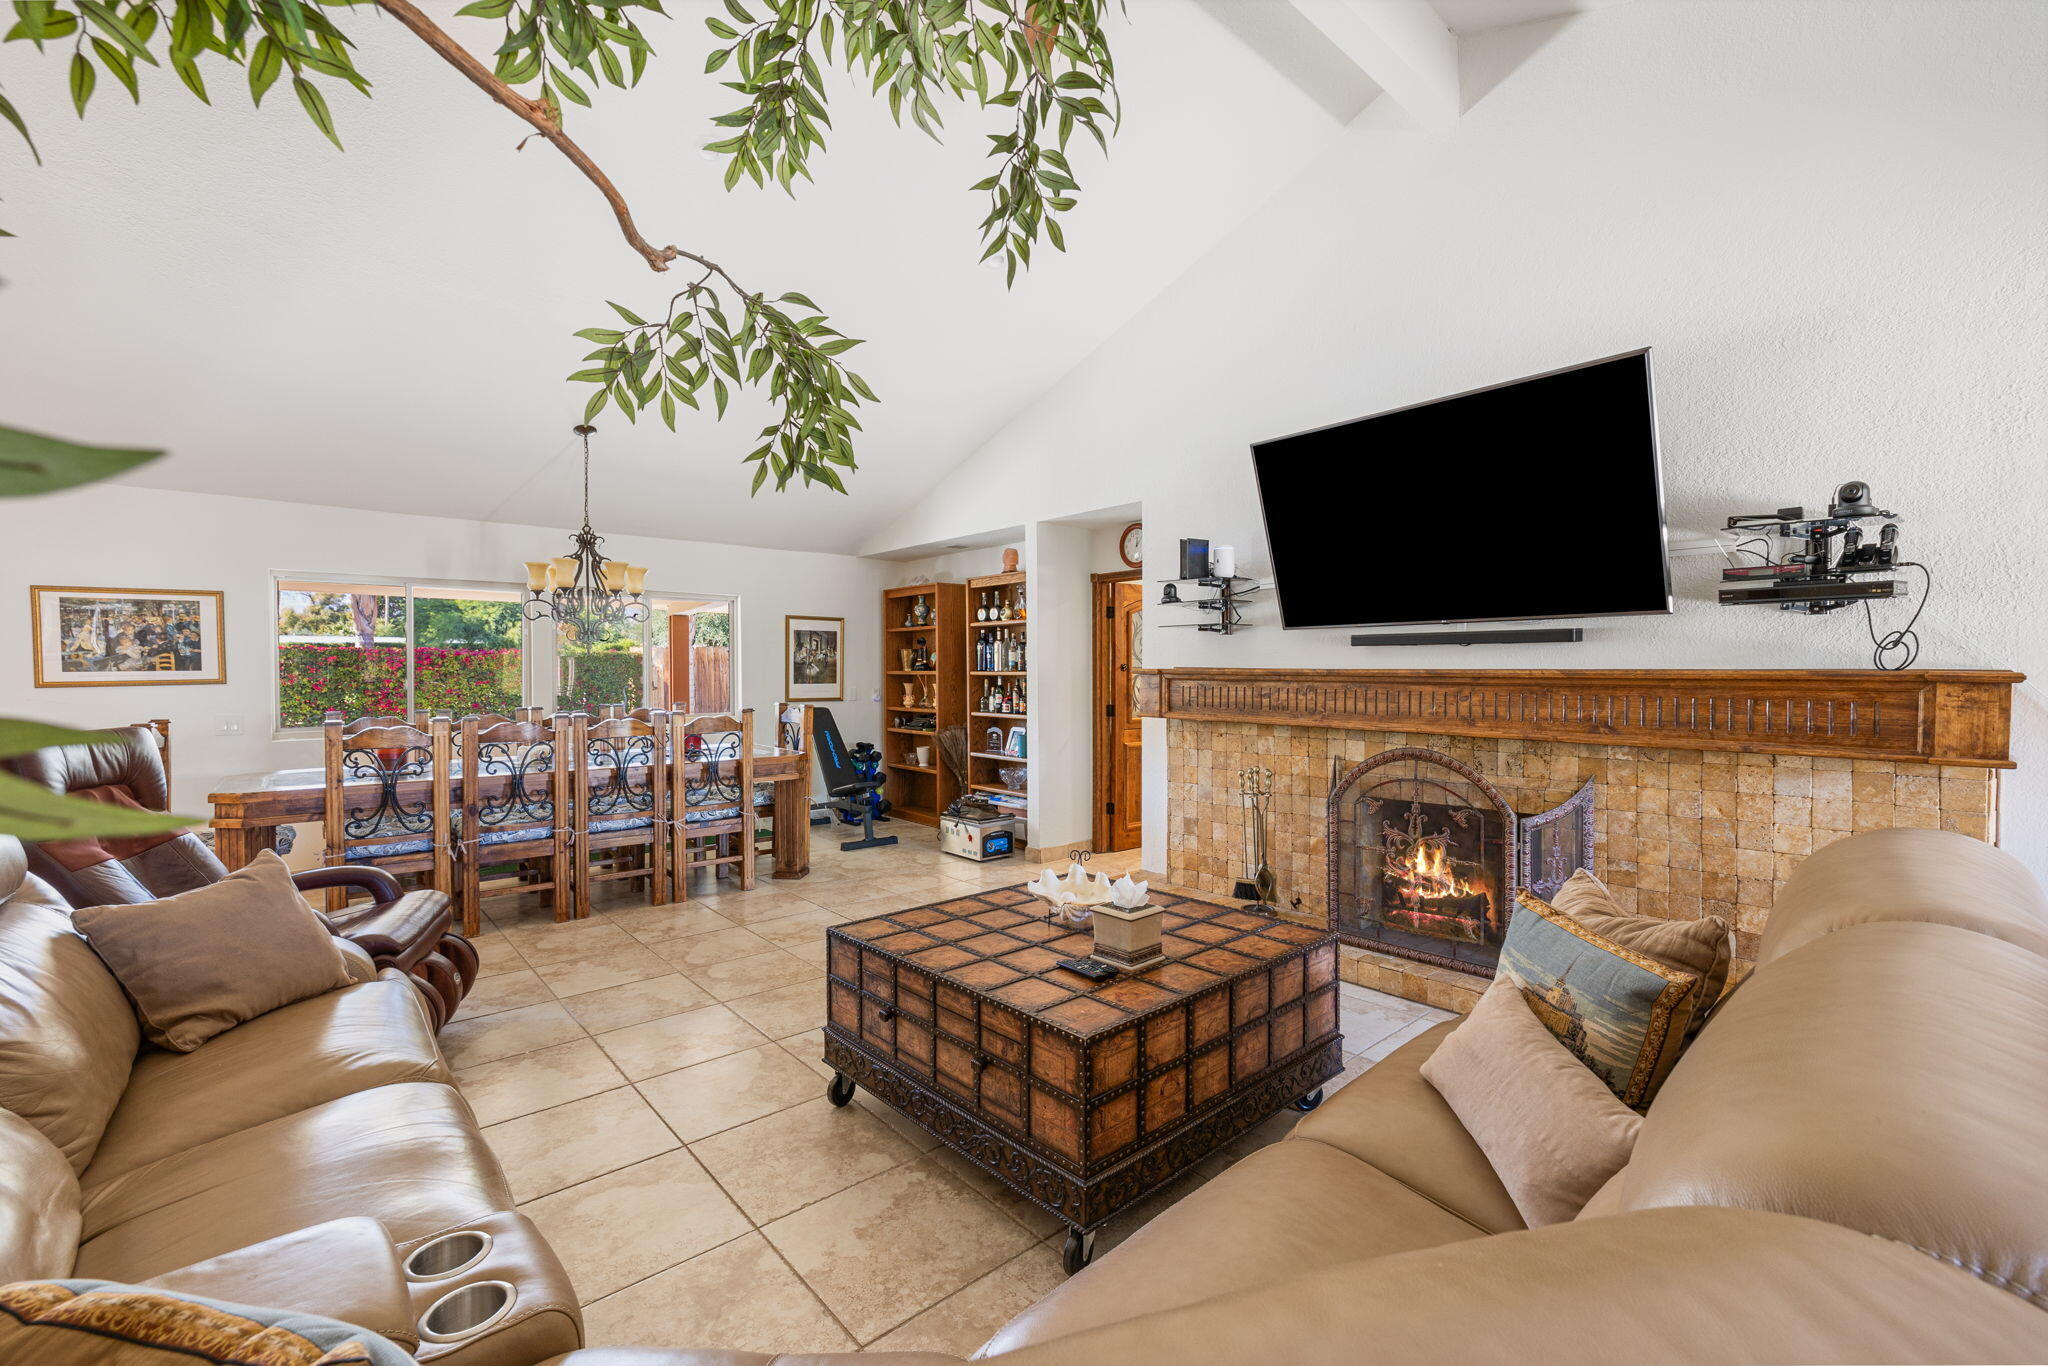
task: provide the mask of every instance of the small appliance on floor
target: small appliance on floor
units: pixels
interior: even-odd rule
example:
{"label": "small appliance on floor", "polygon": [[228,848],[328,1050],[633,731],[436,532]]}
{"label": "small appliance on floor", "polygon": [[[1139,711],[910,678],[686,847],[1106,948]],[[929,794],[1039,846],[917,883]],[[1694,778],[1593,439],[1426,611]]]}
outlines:
{"label": "small appliance on floor", "polygon": [[977,862],[990,861],[1013,856],[1016,852],[1016,820],[984,807],[987,814],[968,814],[949,811],[939,819],[938,847],[944,852]]}

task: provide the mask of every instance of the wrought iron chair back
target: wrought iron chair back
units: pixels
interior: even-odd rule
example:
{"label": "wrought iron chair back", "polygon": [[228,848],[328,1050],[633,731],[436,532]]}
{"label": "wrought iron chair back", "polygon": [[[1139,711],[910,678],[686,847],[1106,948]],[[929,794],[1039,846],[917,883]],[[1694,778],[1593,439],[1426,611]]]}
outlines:
{"label": "wrought iron chair back", "polygon": [[[735,713],[702,713],[676,717],[672,725],[675,795],[673,824],[679,901],[687,898],[687,873],[697,868],[736,865],[745,890],[754,885],[755,758],[753,736],[754,715],[751,708]],[[737,846],[737,852],[726,853],[727,845]]]}
{"label": "wrought iron chair back", "polygon": [[[372,863],[395,873],[427,873],[433,888],[453,894],[453,760],[450,720],[441,715],[422,727],[394,718],[363,718],[348,724],[337,711],[327,713],[323,737],[325,866]],[[330,889],[329,909],[340,910],[345,890]]]}
{"label": "wrought iron chair back", "polygon": [[[488,715],[465,717],[461,724],[457,745],[463,774],[459,849],[465,923],[474,930],[483,896],[514,892],[553,891],[555,919],[568,919],[572,908],[573,788],[564,755],[572,755],[567,717],[554,722],[517,720]],[[507,885],[483,883],[483,868],[511,862],[525,866],[547,859],[546,876],[522,875]]]}
{"label": "wrought iron chair back", "polygon": [[594,719],[578,714],[574,752],[582,758],[576,772],[575,808],[579,865],[578,916],[588,915],[590,890],[595,882],[647,877],[650,904],[665,904],[670,896],[671,773],[669,713],[644,708],[644,716],[620,715]]}

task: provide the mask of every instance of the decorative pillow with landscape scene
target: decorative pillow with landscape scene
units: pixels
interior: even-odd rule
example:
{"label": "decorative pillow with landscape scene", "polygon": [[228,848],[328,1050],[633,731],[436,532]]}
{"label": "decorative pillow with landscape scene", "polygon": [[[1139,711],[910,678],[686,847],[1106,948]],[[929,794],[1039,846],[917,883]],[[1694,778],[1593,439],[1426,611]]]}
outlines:
{"label": "decorative pillow with landscape scene", "polygon": [[1583,867],[1575,872],[1549,899],[1550,905],[1600,937],[1647,956],[1675,970],[1692,973],[1702,978],[1701,997],[1687,1027],[1687,1042],[1696,1035],[1724,993],[1734,956],[1733,927],[1720,915],[1703,915],[1689,920],[1633,914],[1623,909],[1603,881]]}
{"label": "decorative pillow with landscape scene", "polygon": [[1532,1011],[1559,1041],[1627,1104],[1640,1110],[1647,1106],[1680,1054],[1691,1019],[1701,1003],[1702,979],[1600,936],[1538,898],[1522,892],[1502,945],[1498,969],[1517,980]]}

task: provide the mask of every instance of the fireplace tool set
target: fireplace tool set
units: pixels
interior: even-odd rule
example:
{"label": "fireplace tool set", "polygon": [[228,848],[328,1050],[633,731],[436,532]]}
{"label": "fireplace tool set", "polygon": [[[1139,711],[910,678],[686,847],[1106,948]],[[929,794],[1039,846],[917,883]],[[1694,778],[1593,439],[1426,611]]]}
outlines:
{"label": "fireplace tool set", "polygon": [[1254,767],[1239,771],[1240,793],[1245,806],[1245,874],[1235,885],[1232,896],[1252,903],[1243,908],[1260,914],[1277,915],[1277,880],[1269,864],[1269,842],[1273,773],[1270,768]]}

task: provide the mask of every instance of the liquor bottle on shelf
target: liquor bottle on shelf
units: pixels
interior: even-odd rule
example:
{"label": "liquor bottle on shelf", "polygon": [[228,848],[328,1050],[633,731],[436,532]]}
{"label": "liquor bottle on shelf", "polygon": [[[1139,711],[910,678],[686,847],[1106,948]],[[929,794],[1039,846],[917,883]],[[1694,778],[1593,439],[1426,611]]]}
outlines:
{"label": "liquor bottle on shelf", "polygon": [[1026,618],[1025,597],[1025,584],[1019,583],[1015,588],[1015,619],[1022,620]]}

